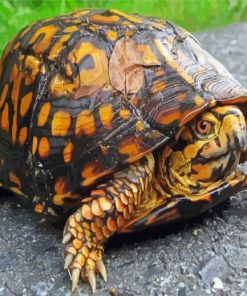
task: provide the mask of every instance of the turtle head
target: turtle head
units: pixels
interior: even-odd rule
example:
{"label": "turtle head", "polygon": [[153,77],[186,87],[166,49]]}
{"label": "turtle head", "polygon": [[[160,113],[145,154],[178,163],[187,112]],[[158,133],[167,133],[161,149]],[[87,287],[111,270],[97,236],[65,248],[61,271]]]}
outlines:
{"label": "turtle head", "polygon": [[247,136],[245,119],[243,114],[239,108],[235,106],[219,106],[211,109],[199,115],[179,131],[175,143],[163,149],[160,164],[160,175],[161,181],[167,189],[173,195],[181,195],[186,196],[192,199],[204,196],[211,192],[215,192],[226,183],[238,177],[237,166],[239,162],[241,151],[246,150],[247,142]]}

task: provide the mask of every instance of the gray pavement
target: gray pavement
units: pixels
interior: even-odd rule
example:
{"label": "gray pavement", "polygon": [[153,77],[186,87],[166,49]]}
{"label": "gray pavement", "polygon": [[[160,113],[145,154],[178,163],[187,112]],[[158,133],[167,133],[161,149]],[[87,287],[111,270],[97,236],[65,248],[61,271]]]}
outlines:
{"label": "gray pavement", "polygon": [[[106,284],[98,276],[97,281],[98,290],[95,295],[99,296],[110,295],[134,296],[139,295],[174,295],[183,296],[230,295],[247,296],[247,192],[242,192],[217,208],[189,222],[181,224],[161,227],[142,233],[125,236],[117,236],[109,243],[105,258],[109,278]],[[61,254],[61,248],[62,230],[39,222],[39,218],[28,210],[18,207],[18,201],[6,195],[0,199],[0,296],[21,295],[37,295],[41,296],[52,295],[56,296],[70,295],[70,282],[68,274],[63,269],[63,260]],[[233,25],[220,29],[204,32],[196,35],[204,47],[228,67],[227,68],[247,87],[247,23]],[[87,285],[81,282],[78,290],[72,295],[92,295]]]}

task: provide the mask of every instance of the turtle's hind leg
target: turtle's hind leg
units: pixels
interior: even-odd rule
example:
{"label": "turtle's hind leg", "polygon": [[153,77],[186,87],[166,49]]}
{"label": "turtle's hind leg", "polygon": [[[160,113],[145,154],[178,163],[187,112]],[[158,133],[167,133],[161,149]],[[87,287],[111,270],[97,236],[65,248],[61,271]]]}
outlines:
{"label": "turtle's hind leg", "polygon": [[107,278],[106,270],[102,259],[103,255],[103,244],[117,231],[121,229],[131,216],[136,208],[141,202],[145,192],[149,192],[149,187],[152,179],[154,167],[154,160],[151,154],[140,161],[130,165],[130,166],[114,175],[113,179],[91,191],[91,196],[82,200],[82,206],[72,215],[68,219],[65,226],[64,233],[63,242],[65,246],[64,252],[65,264],[65,269],[68,269],[72,282],[72,292],[76,289],[78,281],[80,276],[89,282],[94,293],[96,286],[95,272],[100,272],[105,281]]}

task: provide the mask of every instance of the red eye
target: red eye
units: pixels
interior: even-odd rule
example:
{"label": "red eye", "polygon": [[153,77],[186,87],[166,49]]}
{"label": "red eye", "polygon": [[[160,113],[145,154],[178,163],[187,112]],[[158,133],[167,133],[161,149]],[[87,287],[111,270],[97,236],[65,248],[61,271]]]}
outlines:
{"label": "red eye", "polygon": [[205,135],[209,134],[211,130],[212,124],[211,122],[204,120],[199,120],[196,124],[196,129],[198,133]]}

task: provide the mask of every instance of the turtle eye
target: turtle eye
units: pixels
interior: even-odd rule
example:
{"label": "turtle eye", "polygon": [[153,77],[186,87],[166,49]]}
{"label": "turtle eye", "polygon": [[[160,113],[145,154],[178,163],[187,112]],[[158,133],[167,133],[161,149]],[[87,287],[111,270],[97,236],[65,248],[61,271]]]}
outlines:
{"label": "turtle eye", "polygon": [[212,128],[212,123],[208,121],[202,119],[200,120],[196,123],[196,131],[200,134],[204,135],[208,135],[211,132]]}

